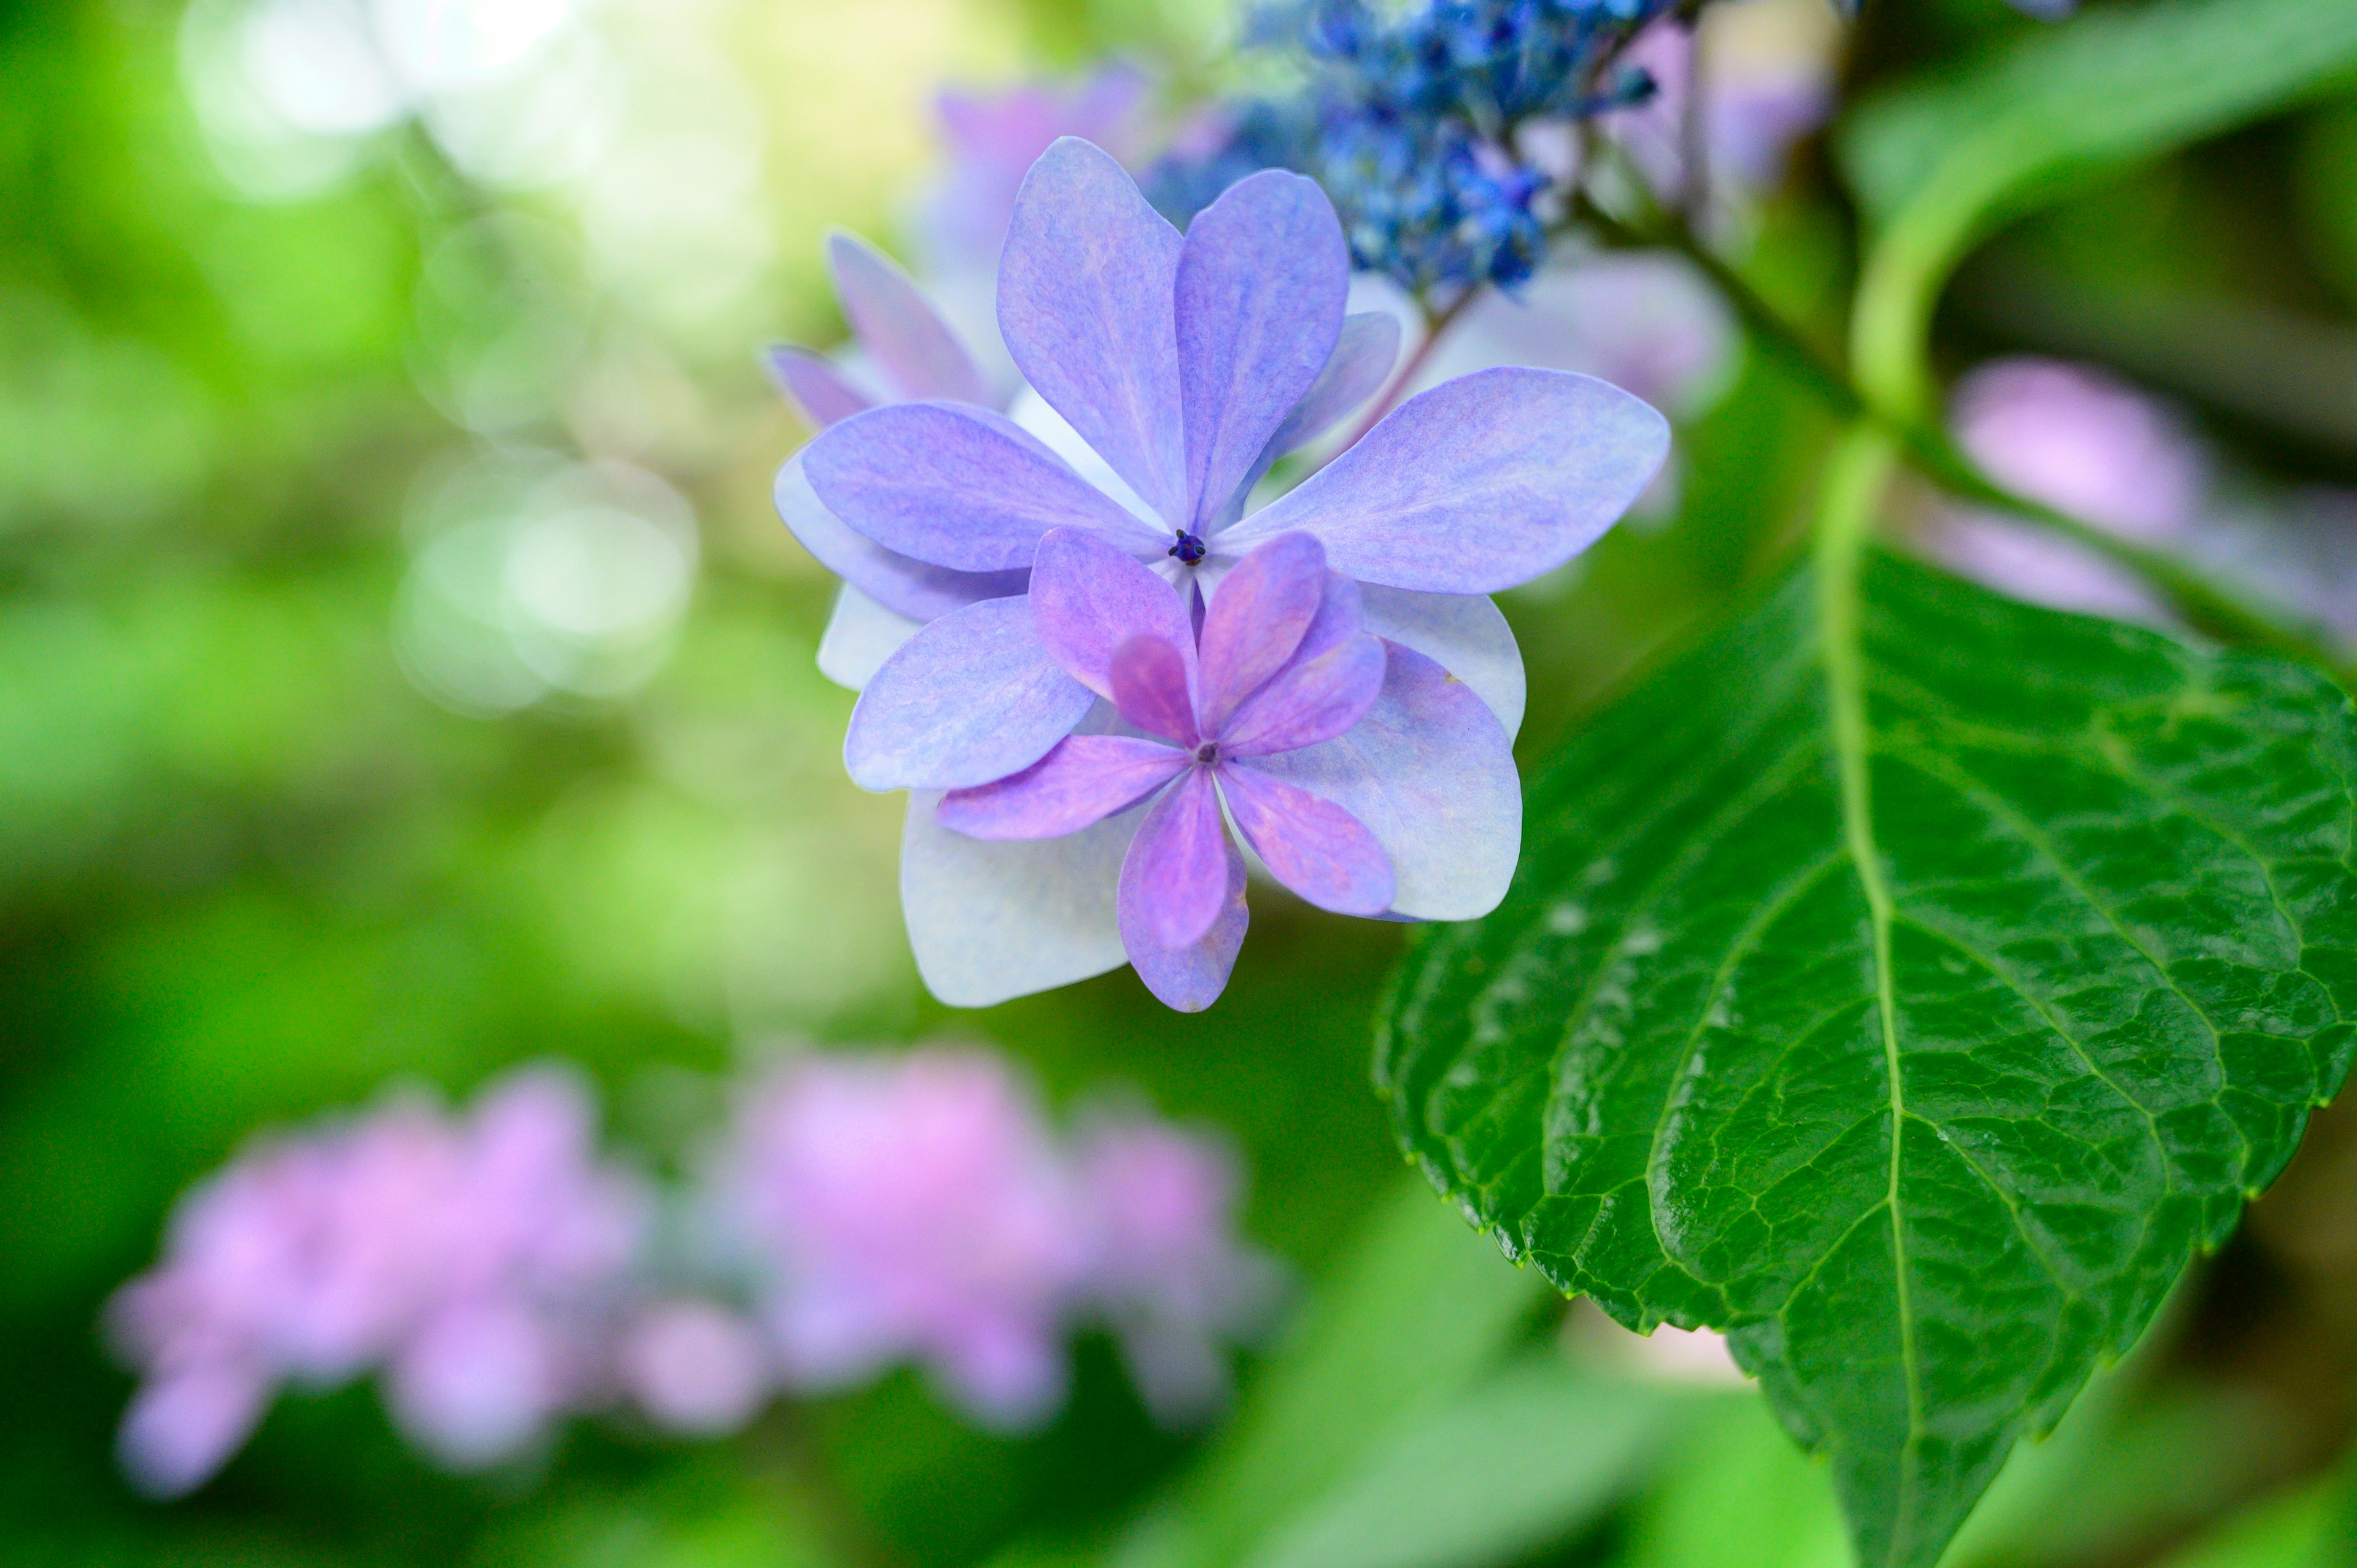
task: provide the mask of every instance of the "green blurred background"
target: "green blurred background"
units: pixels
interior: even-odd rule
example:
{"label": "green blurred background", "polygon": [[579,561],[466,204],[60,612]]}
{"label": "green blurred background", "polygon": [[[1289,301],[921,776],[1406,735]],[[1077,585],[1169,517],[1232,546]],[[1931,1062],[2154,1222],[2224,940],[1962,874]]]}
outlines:
{"label": "green blurred background", "polygon": [[[557,1054],[600,1079],[616,1143],[661,1166],[709,1116],[731,1066],[783,1039],[888,1043],[950,1034],[1005,1046],[1061,1101],[1118,1083],[1234,1133],[1252,1166],[1249,1232],[1297,1265],[1314,1304],[1361,1302],[1360,1354],[1412,1362],[1474,1310],[1415,1271],[1445,1253],[1496,1322],[1469,1362],[1554,1341],[1556,1313],[1434,1202],[1384,1211],[1400,1168],[1367,1081],[1368,1020],[1397,935],[1257,897],[1253,940],[1228,996],[1199,1019],[1165,1013],[1126,972],[978,1015],[950,1015],[921,993],[900,930],[894,874],[900,804],[856,790],[838,763],[850,700],[812,666],[832,586],[770,511],[772,470],[804,435],[755,370],[759,344],[839,339],[819,241],[835,224],[897,243],[934,162],[934,89],[1080,69],[1112,50],[1151,63],[1174,98],[1217,76],[1228,19],[1219,0],[488,0],[479,47],[543,50],[533,70],[440,83],[285,75],[335,39],[246,27],[231,0],[7,0],[0,5],[0,1557],[21,1563],[674,1564],[1039,1562],[1112,1534],[1198,1456],[1146,1421],[1104,1345],[1083,1345],[1076,1399],[1055,1428],[1020,1442],[974,1434],[903,1375],[859,1396],[782,1412],[735,1444],[693,1446],[578,1422],[545,1464],[477,1479],[436,1473],[393,1438],[370,1390],[285,1398],[222,1477],[184,1504],[142,1503],[115,1477],[109,1446],[128,1385],[95,1328],[105,1293],[150,1262],[171,1198],[254,1131],[420,1079],[458,1096],[507,1063]],[[1942,329],[1954,363],[2018,346],[2107,357],[2194,403],[2260,490],[2357,482],[2357,404],[2271,413],[2247,356],[2083,306],[2093,297],[2215,300],[2339,349],[2357,377],[2357,98],[2236,136],[2005,237],[1977,262]],[[2160,1372],[2013,1491],[1980,1561],[2141,1561],[2118,1543],[2201,1534],[2147,1516],[2287,1432],[2306,1471],[2344,1430],[2353,1367],[2346,1171],[2267,1248],[2266,1227],[2190,1289]],[[1686,432],[1683,513],[1508,601],[1533,669],[1527,763],[1638,666],[1749,589],[1791,533],[1828,424],[1804,390],[1755,353],[1729,398]],[[1824,1484],[1742,1392],[1690,1393],[1551,1525],[1473,1561],[1806,1563],[1844,1560]],[[1789,311],[1832,330],[1846,278],[1846,216],[1817,148],[1761,217],[1753,270]],[[1989,0],[1882,0],[1853,62],[1861,81],[1911,70],[2022,23]],[[2338,1501],[2312,1489],[2235,1527],[2284,1563],[2315,1560]],[[1361,1440],[1303,1416],[1290,1456]],[[1280,1450],[1218,1435],[1210,1474]],[[2267,1488],[2219,1483],[2213,1513]]]}

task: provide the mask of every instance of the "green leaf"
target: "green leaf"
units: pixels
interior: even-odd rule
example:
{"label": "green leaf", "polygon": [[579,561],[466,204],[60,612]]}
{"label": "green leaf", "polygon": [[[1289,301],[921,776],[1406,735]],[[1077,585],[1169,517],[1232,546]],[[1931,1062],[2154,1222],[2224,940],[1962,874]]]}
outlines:
{"label": "green leaf", "polygon": [[2357,0],[2151,0],[2139,5],[2096,8],[2061,27],[2034,30],[1972,70],[1945,67],[1932,79],[1863,106],[1841,135],[1842,161],[1875,232],[1857,297],[1853,338],[1860,381],[1871,397],[1896,411],[1920,417],[1929,396],[1921,355],[1940,287],[1973,245],[1998,226],[2104,170],[2155,156],[2276,111],[2326,87],[2357,62]]}
{"label": "green leaf", "polygon": [[[1826,1453],[1867,1564],[1930,1564],[2021,1434],[2050,1426],[2093,1369],[2132,1344],[2197,1249],[2216,1246],[2348,1070],[2357,1005],[2357,879],[2352,850],[2357,734],[2347,697],[2317,671],[2266,655],[2194,650],[2153,633],[2022,607],[1874,552],[1855,576],[1838,547],[1741,621],[1624,699],[1574,742],[1534,788],[1518,882],[1485,922],[1426,929],[1403,966],[1380,1030],[1377,1077],[1411,1156],[1511,1252],[1628,1324],[1720,1326],[1792,1434]],[[1835,508],[1864,518],[1883,470],[1849,448],[1835,468]]]}
{"label": "green leaf", "polygon": [[1599,1379],[1551,1350],[1533,1355],[1450,1405],[1406,1426],[1374,1452],[1359,1473],[1297,1517],[1246,1559],[1250,1568],[1476,1568],[1520,1561],[1587,1523],[1626,1488],[1671,1426],[1678,1401],[1663,1388]]}
{"label": "green leaf", "polygon": [[1382,1203],[1332,1272],[1293,1337],[1279,1348],[1178,1499],[1147,1520],[1112,1556],[1120,1568],[1205,1568],[1239,1563],[1265,1539],[1347,1480],[1403,1423],[1445,1407],[1497,1364],[1546,1296],[1544,1282],[1501,1261],[1407,1179]]}

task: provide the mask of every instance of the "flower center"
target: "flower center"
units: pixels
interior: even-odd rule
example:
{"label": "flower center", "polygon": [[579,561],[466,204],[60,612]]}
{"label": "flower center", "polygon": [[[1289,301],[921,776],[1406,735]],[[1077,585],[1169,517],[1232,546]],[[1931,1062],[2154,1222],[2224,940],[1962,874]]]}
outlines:
{"label": "flower center", "polygon": [[1219,750],[1217,742],[1208,741],[1197,746],[1194,756],[1197,762],[1205,766],[1216,765],[1219,759]]}
{"label": "flower center", "polygon": [[1177,559],[1183,564],[1192,565],[1200,562],[1208,553],[1205,542],[1199,536],[1182,530],[1178,532],[1175,542],[1170,547],[1167,554]]}

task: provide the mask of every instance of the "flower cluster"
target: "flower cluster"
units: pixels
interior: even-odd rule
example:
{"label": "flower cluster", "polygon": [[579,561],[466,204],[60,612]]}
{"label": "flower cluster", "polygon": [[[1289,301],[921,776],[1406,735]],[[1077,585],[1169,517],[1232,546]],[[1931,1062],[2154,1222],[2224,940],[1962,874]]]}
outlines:
{"label": "flower cluster", "polygon": [[[1206,1007],[1224,986],[1244,929],[1244,862],[1223,821],[1277,880],[1323,908],[1368,916],[1467,919],[1495,907],[1519,855],[1521,802],[1510,749],[1523,699],[1520,655],[1489,595],[1556,568],[1609,529],[1663,462],[1667,424],[1637,398],[1580,374],[1504,367],[1466,376],[1410,398],[1304,482],[1254,510],[1273,463],[1336,425],[1390,380],[1400,332],[1388,315],[1346,316],[1350,255],[1333,205],[1313,181],[1272,169],[1239,180],[1179,233],[1102,150],[1068,137],[1041,156],[1018,197],[998,277],[997,325],[1028,388],[1001,413],[951,395],[875,406],[833,423],[780,473],[777,500],[788,526],[847,584],[821,661],[863,691],[845,744],[848,770],[864,788],[913,792],[901,865],[903,903],[920,973],[943,1001],[979,1006],[1130,964],[1173,1007]],[[896,334],[859,322],[870,344]]]}
{"label": "flower cluster", "polygon": [[776,1348],[780,1380],[802,1392],[844,1388],[902,1360],[924,1365],[949,1398],[980,1422],[1006,1430],[1031,1426],[1060,1404],[1067,1369],[1061,1340],[1076,1323],[1114,1328],[1148,1406],[1174,1423],[1195,1419],[1221,1402],[1228,1376],[1222,1346],[1257,1331],[1274,1305],[1277,1278],[1271,1261],[1238,1242],[1232,1230],[1240,1182],[1223,1147],[1135,1111],[1097,1112],[1069,1148],[1049,1133],[1034,1098],[995,1056],[938,1047],[899,1058],[812,1057],[790,1061],[750,1088],[714,1165],[715,1226],[749,1265],[758,1314]]}
{"label": "flower cluster", "polygon": [[265,1137],[182,1199],[162,1262],[119,1291],[108,1311],[114,1339],[143,1379],[120,1433],[123,1465],[143,1489],[168,1498],[199,1487],[242,1445],[282,1384],[328,1388],[376,1371],[399,1429],[440,1465],[477,1469],[533,1446],[560,1414],[628,1405],[662,1430],[708,1436],[740,1427],[776,1392],[836,1390],[903,1360],[924,1364],[960,1409],[995,1428],[1023,1428],[1050,1414],[1061,1400],[1067,1334],[1086,1325],[1114,1332],[1151,1411],[1175,1424],[1206,1414],[1226,1393],[1225,1348],[1264,1326],[1277,1294],[1275,1265],[1233,1233],[1241,1180],[1223,1146],[1134,1109],[1093,1112],[1068,1142],[1051,1134],[1027,1087],[995,1056],[938,1047],[901,1056],[803,1055],[751,1081],[694,1188],[662,1204],[651,1183],[595,1155],[593,1106],[578,1079],[559,1068],[532,1068],[488,1087],[463,1117],[412,1097],[300,1133]]}
{"label": "flower cluster", "polygon": [[1291,44],[1306,69],[1298,98],[1251,100],[1221,112],[1224,124],[1166,157],[1148,179],[1158,203],[1176,216],[1190,214],[1214,184],[1260,166],[1291,167],[1317,177],[1340,208],[1355,261],[1417,292],[1527,280],[1544,255],[1547,199],[1569,169],[1534,154],[1533,131],[1630,106],[1652,91],[1647,73],[1618,64],[1617,56],[1647,23],[1671,8],[1669,0],[1438,0],[1399,15],[1360,0],[1312,0],[1262,11],[1252,34],[1261,45]]}
{"label": "flower cluster", "polygon": [[145,1379],[124,1420],[120,1448],[126,1470],[148,1491],[174,1496],[200,1483],[241,1445],[283,1382],[327,1388],[380,1369],[395,1420],[413,1440],[454,1468],[483,1465],[527,1444],[554,1414],[597,1396],[601,1336],[650,1219],[650,1192],[635,1176],[594,1158],[591,1102],[578,1080],[559,1069],[526,1070],[490,1089],[461,1120],[414,1098],[296,1136],[266,1138],[184,1198],[172,1219],[164,1262],[118,1293],[109,1311],[115,1339]]}

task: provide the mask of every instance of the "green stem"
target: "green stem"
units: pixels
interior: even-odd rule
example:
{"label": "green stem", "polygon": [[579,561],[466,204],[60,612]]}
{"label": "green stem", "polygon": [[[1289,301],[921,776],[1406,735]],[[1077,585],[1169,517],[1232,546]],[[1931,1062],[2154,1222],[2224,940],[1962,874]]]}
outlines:
{"label": "green stem", "polygon": [[[2257,646],[2319,664],[2347,686],[2357,686],[2357,663],[2323,636],[2216,583],[2179,558],[2126,540],[2068,512],[2014,492],[1990,479],[1935,424],[1908,409],[1922,401],[1913,385],[1891,377],[1897,400],[1875,398],[1753,289],[1742,274],[1710,250],[1676,215],[1661,214],[1658,224],[1639,229],[1582,199],[1578,216],[1613,246],[1666,245],[1686,256],[1712,279],[1763,349],[1813,389],[1835,412],[1848,418],[1868,418],[1894,438],[1911,467],[1951,495],[2019,517],[2125,565],[2161,589],[2191,626],[2223,640]],[[1873,330],[1881,318],[1860,306],[1859,330]]]}

